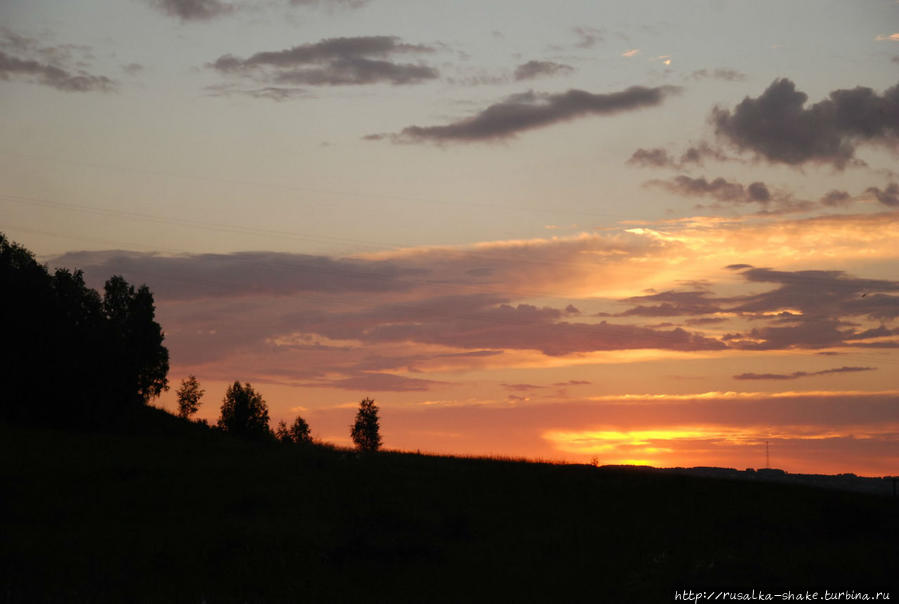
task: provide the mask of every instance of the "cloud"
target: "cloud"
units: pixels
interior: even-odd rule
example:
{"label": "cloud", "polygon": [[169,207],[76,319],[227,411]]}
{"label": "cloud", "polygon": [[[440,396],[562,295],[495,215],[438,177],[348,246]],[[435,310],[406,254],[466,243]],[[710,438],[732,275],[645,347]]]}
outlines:
{"label": "cloud", "polygon": [[251,76],[276,84],[307,85],[317,86],[330,85],[361,85],[379,83],[389,83],[395,85],[414,84],[439,77],[437,70],[424,64],[396,63],[386,59],[398,54],[427,54],[435,51],[434,47],[418,44],[408,44],[393,36],[366,36],[323,39],[316,43],[300,45],[285,50],[260,52],[244,59],[229,54],[221,56],[208,66],[224,74]]}
{"label": "cloud", "polygon": [[446,382],[416,378],[411,378],[392,374],[363,372],[355,376],[333,380],[308,383],[303,384],[304,386],[315,387],[334,388],[366,392],[416,392],[427,391],[436,386],[446,385]]}
{"label": "cloud", "polygon": [[839,346],[874,347],[888,348],[896,345],[895,341],[884,340],[860,343],[856,341],[893,335],[894,330],[880,329],[859,330],[854,323],[846,321],[846,317],[867,317],[874,320],[892,320],[899,316],[899,296],[884,292],[899,292],[899,282],[895,281],[853,278],[840,271],[777,271],[766,268],[752,268],[742,272],[741,276],[752,283],[776,283],[779,287],[757,294],[733,297],[720,309],[769,321],[769,325],[742,333],[727,334],[722,339],[732,347],[750,350],[765,350],[799,348],[815,349]]}
{"label": "cloud", "polygon": [[473,116],[447,125],[426,127],[412,126],[406,128],[395,138],[399,142],[468,142],[501,140],[510,138],[521,132],[591,115],[608,115],[640,108],[659,105],[665,97],[678,91],[675,87],[666,86],[651,88],[635,86],[622,91],[605,94],[594,94],[581,90],[571,89],[563,93],[551,94],[528,92],[511,96],[499,103],[490,106]]}
{"label": "cloud", "polygon": [[671,180],[652,180],[646,183],[662,187],[673,193],[684,196],[709,196],[721,202],[732,203],[753,203],[768,204],[774,199],[767,185],[762,182],[753,182],[747,186],[718,177],[711,181],[707,181],[704,177],[694,178],[684,175],[680,175]]}
{"label": "cloud", "polygon": [[830,93],[829,98],[805,108],[807,94],[796,90],[794,82],[784,78],[775,80],[757,99],[747,97],[732,110],[716,107],[712,112],[711,119],[719,136],[740,150],[753,152],[757,156],[770,162],[798,165],[808,162],[828,163],[841,169],[854,159],[856,147],[863,143],[881,144],[894,147],[899,143],[899,85],[889,88],[881,95],[866,87],[836,90]]}
{"label": "cloud", "polygon": [[258,88],[245,88],[237,87],[231,84],[208,85],[205,89],[211,96],[245,96],[253,98],[263,98],[278,102],[290,100],[297,98],[308,97],[312,96],[310,92],[304,88],[294,87],[287,87],[269,86]]}
{"label": "cloud", "polygon": [[836,206],[845,205],[851,202],[852,198],[850,194],[844,191],[836,190],[831,190],[820,199],[821,204],[825,206]]}
{"label": "cloud", "polygon": [[574,47],[586,49],[592,48],[604,40],[603,34],[604,34],[603,30],[592,27],[574,27],[572,31],[577,35],[578,39]]}
{"label": "cloud", "polygon": [[661,148],[654,148],[648,149],[638,148],[629,159],[627,163],[634,165],[645,167],[675,167],[676,163],[666,150]]}
{"label": "cloud", "polygon": [[[899,333],[888,322],[899,318],[899,281],[859,278],[840,271],[777,270],[754,267],[775,257],[786,266],[817,265],[833,257],[845,262],[878,260],[886,265],[898,257],[899,212],[876,214],[827,216],[797,220],[690,218],[627,229],[553,238],[488,242],[462,246],[432,246],[385,251],[348,258],[266,252],[169,256],[116,251],[71,253],[49,261],[50,265],[84,268],[90,287],[99,287],[111,274],[121,274],[132,283],[147,283],[156,297],[158,312],[175,365],[203,368],[227,380],[238,374],[305,383],[331,382],[371,373],[399,374],[471,368],[554,365],[618,357],[621,350],[661,356],[696,351],[709,356],[723,351],[895,347]],[[689,327],[642,325],[646,317],[703,319]],[[722,278],[722,264],[731,266],[722,283],[729,295],[717,294],[714,282],[704,285],[684,282]],[[600,321],[596,310],[622,311],[605,314],[607,321]],[[560,300],[554,305],[535,304],[538,299]],[[734,295],[734,279],[738,287],[752,294]]]}
{"label": "cloud", "polygon": [[769,374],[746,373],[733,376],[734,379],[741,380],[791,380],[806,377],[844,373],[850,373],[867,371],[871,371],[877,369],[872,367],[862,367],[844,366],[842,367],[811,372],[799,371],[788,374]]}
{"label": "cloud", "polygon": [[721,150],[711,146],[707,143],[701,142],[686,149],[677,160],[666,150],[662,148],[652,148],[648,149],[638,148],[627,162],[632,165],[643,167],[668,167],[678,169],[684,169],[692,165],[703,165],[706,158],[710,158],[720,161],[728,161],[733,160]]}
{"label": "cloud", "polygon": [[621,53],[621,56],[626,58],[630,58],[637,55],[640,51],[640,49],[630,49],[632,50],[628,50]]}
{"label": "cloud", "polygon": [[746,74],[733,69],[718,68],[713,70],[704,69],[696,70],[690,73],[688,77],[695,80],[708,79],[715,79],[727,81],[742,81],[746,79]]}
{"label": "cloud", "polygon": [[[709,292],[703,291],[667,291],[648,295],[626,298],[620,301],[637,305],[620,314],[622,316],[635,316],[658,317],[668,316],[699,315],[714,313],[720,311],[720,300],[710,298]],[[646,306],[642,303],[652,303]]]}
{"label": "cloud", "polygon": [[53,264],[59,266],[78,266],[86,272],[104,275],[119,274],[130,280],[151,283],[156,297],[175,300],[191,300],[224,297],[261,296],[286,296],[301,292],[339,293],[362,292],[394,292],[408,290],[412,285],[411,279],[422,276],[420,270],[402,268],[392,263],[329,258],[322,256],[268,252],[241,252],[229,254],[208,254],[171,256],[143,253],[110,251],[106,252],[73,252],[53,259]]}
{"label": "cloud", "polygon": [[876,41],[899,41],[899,33],[894,33],[889,35],[881,34],[877,35],[875,38]]}
{"label": "cloud", "polygon": [[229,14],[235,11],[234,5],[216,0],[148,0],[152,6],[170,16],[176,17],[184,21],[206,21]]}
{"label": "cloud", "polygon": [[0,28],[0,80],[17,79],[34,82],[67,92],[112,92],[117,88],[117,82],[105,76],[92,74],[80,68],[71,67],[70,64],[81,65],[92,57],[89,47],[71,45],[43,46],[34,39],[19,35],[4,28]]}
{"label": "cloud", "polygon": [[540,61],[532,60],[528,62],[520,65],[515,69],[514,78],[518,81],[532,79],[540,77],[569,73],[573,71],[572,67],[568,65],[549,61]]}
{"label": "cloud", "polygon": [[876,187],[869,187],[865,192],[872,195],[881,203],[890,207],[899,207],[899,186],[895,183],[890,183],[886,188],[882,190]]}
{"label": "cloud", "polygon": [[750,295],[715,297],[705,290],[667,291],[622,299],[622,303],[637,304],[616,316],[672,317],[687,316],[693,318],[689,325],[723,323],[722,317],[737,317],[766,323],[761,327],[756,327],[744,332],[727,333],[720,339],[731,348],[746,350],[816,349],[840,346],[891,348],[898,342],[883,339],[895,335],[899,331],[883,327],[859,329],[859,323],[847,319],[862,317],[879,321],[889,321],[899,316],[899,296],[892,294],[899,291],[899,282],[851,277],[840,271],[779,271],[742,265],[732,265],[726,268],[741,271],[740,276],[749,283],[774,283],[778,287]]}
{"label": "cloud", "polygon": [[496,304],[488,298],[460,296],[425,300],[411,304],[372,310],[372,318],[377,318],[377,324],[366,329],[364,339],[377,342],[418,342],[460,348],[491,348],[519,350],[536,350],[549,357],[585,352],[636,349],[657,349],[687,351],[724,349],[724,345],[719,341],[677,328],[667,331],[628,325],[561,321],[562,311],[547,307],[540,308],[526,304]]}

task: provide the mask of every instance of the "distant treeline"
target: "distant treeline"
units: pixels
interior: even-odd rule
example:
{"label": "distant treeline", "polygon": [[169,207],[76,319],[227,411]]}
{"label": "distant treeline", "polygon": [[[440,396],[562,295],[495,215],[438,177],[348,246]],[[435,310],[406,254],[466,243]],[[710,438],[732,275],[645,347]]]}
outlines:
{"label": "distant treeline", "polygon": [[0,357],[0,416],[11,421],[59,426],[94,426],[115,423],[168,388],[169,351],[164,347],[162,327],[156,322],[153,296],[146,286],[135,288],[120,276],[112,276],[105,284],[103,295],[85,285],[82,272],[59,269],[52,273],[26,249],[10,241],[0,232],[0,332],[3,336]]}

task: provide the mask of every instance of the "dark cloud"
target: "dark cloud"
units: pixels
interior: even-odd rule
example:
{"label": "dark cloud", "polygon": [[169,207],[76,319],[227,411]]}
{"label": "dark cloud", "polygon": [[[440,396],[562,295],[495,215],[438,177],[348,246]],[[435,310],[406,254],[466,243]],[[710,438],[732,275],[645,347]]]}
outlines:
{"label": "dark cloud", "polygon": [[[889,321],[899,317],[899,294],[899,282],[893,281],[853,278],[839,271],[778,271],[739,264],[727,266],[731,270],[740,270],[740,276],[748,282],[777,284],[775,288],[755,294],[729,297],[714,297],[704,290],[682,291],[669,291],[624,299],[620,302],[636,305],[614,316],[671,317],[688,315],[687,325],[700,325],[725,322],[724,316],[737,316],[766,324],[740,333],[728,333],[720,339],[729,347],[748,350],[803,349],[819,349],[838,346],[889,348],[899,345],[896,341],[882,339],[899,334],[899,329],[891,329],[883,326],[863,329],[849,319],[859,316],[881,321]],[[874,342],[864,341],[880,337]]]}
{"label": "dark cloud", "polygon": [[882,190],[876,187],[870,187],[866,189],[866,193],[872,195],[881,203],[890,207],[899,207],[899,186],[895,183],[890,183],[886,188]]}
{"label": "dark cloud", "polygon": [[730,157],[721,150],[712,146],[705,142],[700,142],[684,151],[680,159],[680,168],[690,164],[702,165],[707,157],[719,161],[733,161],[734,158]]}
{"label": "dark cloud", "polygon": [[873,367],[859,367],[845,366],[843,367],[811,372],[799,371],[788,374],[774,374],[768,373],[764,374],[750,373],[746,373],[733,376],[734,379],[743,380],[789,380],[814,376],[856,372],[871,371],[877,369]]}
{"label": "dark cloud", "polygon": [[676,162],[665,149],[659,148],[654,148],[648,149],[638,148],[628,160],[629,164],[645,167],[676,167]]}
{"label": "dark cloud", "polygon": [[253,98],[264,98],[278,102],[290,100],[297,98],[313,96],[306,89],[295,87],[287,87],[269,86],[258,88],[243,88],[228,84],[218,85],[207,86],[206,89],[210,96],[245,96]]}
{"label": "dark cloud", "polygon": [[[10,54],[0,50],[0,79],[23,79],[33,81],[65,92],[87,92],[94,91],[109,92],[115,90],[117,83],[106,76],[94,75],[81,70],[74,70],[55,64],[43,62],[32,58],[24,58]],[[58,49],[48,48],[36,49],[36,54],[55,56],[61,59],[68,59],[68,53],[63,51],[57,52],[50,52]]]}
{"label": "dark cloud", "polygon": [[131,64],[122,65],[122,70],[126,73],[130,75],[135,75],[141,72],[145,69],[143,65],[138,63],[129,63]]}
{"label": "dark cloud", "polygon": [[773,200],[772,195],[765,183],[755,182],[747,186],[718,177],[711,181],[707,181],[705,177],[694,178],[684,175],[680,175],[670,180],[652,180],[647,183],[655,185],[682,196],[711,197],[721,202],[732,203],[754,203],[767,204]]}
{"label": "dark cloud", "polygon": [[855,340],[895,334],[894,331],[872,330],[857,330],[854,324],[847,322],[844,318],[864,316],[877,320],[892,320],[899,316],[899,297],[883,292],[899,292],[899,282],[848,277],[842,271],[776,271],[765,268],[751,268],[740,273],[747,281],[758,283],[774,283],[778,285],[775,289],[757,294],[732,298],[722,304],[722,309],[748,316],[755,316],[774,324],[753,329],[745,333],[728,334],[722,338],[732,347],[756,350],[803,348],[811,349],[850,345],[860,347],[892,347],[896,342],[887,341],[862,343]]}
{"label": "dark cloud", "polygon": [[720,308],[720,301],[709,297],[709,293],[705,291],[668,291],[623,299],[622,302],[638,305],[620,314],[620,316],[635,316],[658,317],[690,315],[702,315],[717,312]]}
{"label": "dark cloud", "polygon": [[639,148],[634,152],[628,162],[630,164],[643,167],[668,167],[678,169],[687,168],[691,165],[703,165],[706,158],[710,158],[719,161],[728,161],[733,160],[719,149],[714,148],[707,143],[702,142],[686,149],[681,155],[679,159],[675,159],[667,150],[660,148],[643,149]]}
{"label": "dark cloud", "polygon": [[732,270],[742,270],[746,269],[753,268],[752,265],[746,264],[733,264],[725,266],[725,269]]}
{"label": "dark cloud", "polygon": [[845,205],[851,202],[852,199],[848,192],[837,190],[831,190],[820,199],[821,204],[827,206],[836,206]]}
{"label": "dark cloud", "polygon": [[695,80],[706,79],[715,79],[729,81],[741,81],[746,79],[746,75],[743,73],[733,69],[719,68],[714,70],[702,69],[693,71],[689,76],[690,78]]}
{"label": "dark cloud", "polygon": [[532,79],[540,77],[569,73],[573,71],[572,67],[568,65],[549,61],[540,61],[532,60],[528,62],[520,65],[514,70],[514,78],[518,81]]}
{"label": "dark cloud", "polygon": [[523,304],[515,306],[503,303],[497,304],[489,296],[450,296],[373,310],[378,324],[365,330],[365,340],[379,342],[418,342],[464,348],[532,349],[553,356],[593,351],[655,348],[674,350],[719,350],[725,346],[716,340],[679,329],[665,331],[635,326],[600,323],[573,323],[560,320],[563,314],[560,310]]}
{"label": "dark cloud", "polygon": [[757,312],[764,313],[779,309],[790,308],[799,310],[803,317],[828,318],[849,315],[867,315],[877,319],[884,308],[886,299],[899,300],[882,292],[899,292],[899,282],[895,281],[853,278],[840,271],[827,271],[815,270],[788,272],[762,268],[753,268],[740,273],[749,282],[779,284],[776,289],[750,296],[734,298],[737,303],[733,310],[740,312]]}
{"label": "dark cloud", "polygon": [[277,83],[299,84],[316,86],[329,85],[361,85],[385,82],[396,85],[414,84],[427,80],[437,78],[439,74],[436,69],[425,65],[407,64],[398,64],[383,60],[375,60],[359,57],[334,61],[322,68],[306,68],[279,72],[275,77]]}
{"label": "dark cloud", "polygon": [[230,54],[221,56],[209,66],[222,73],[252,76],[277,84],[332,85],[362,85],[382,82],[396,85],[413,84],[439,77],[436,69],[423,64],[395,63],[387,59],[396,54],[423,54],[435,52],[434,48],[426,45],[402,43],[399,38],[391,36],[363,36],[325,39],[315,43],[296,46],[286,50],[259,52],[243,60]]}
{"label": "dark cloud", "polygon": [[400,142],[419,142],[424,141],[447,142],[465,142],[499,140],[510,138],[521,132],[589,115],[606,115],[660,104],[666,96],[680,90],[674,87],[666,86],[651,88],[636,86],[622,91],[606,94],[594,94],[581,90],[571,89],[564,93],[552,94],[536,93],[532,91],[511,96],[499,103],[492,105],[473,116],[447,125],[427,127],[413,126],[404,129],[395,139]]}
{"label": "dark cloud", "polygon": [[179,18],[183,21],[205,21],[226,15],[235,11],[234,5],[216,0],[148,0],[152,6],[170,16]]}
{"label": "dark cloud", "polygon": [[109,252],[73,252],[53,259],[50,263],[56,266],[78,266],[89,276],[119,274],[130,280],[148,283],[158,298],[180,300],[250,296],[282,296],[300,292],[380,292],[409,290],[413,285],[408,279],[423,275],[419,269],[404,269],[388,262],[333,259],[321,256],[268,252],[249,252],[172,256],[115,251]]}
{"label": "dark cloud", "polygon": [[899,85],[890,88],[881,95],[866,87],[836,90],[830,93],[829,98],[806,107],[807,94],[797,91],[793,82],[785,78],[776,80],[757,98],[746,98],[732,110],[715,108],[711,115],[718,135],[741,150],[750,151],[770,162],[798,165],[808,162],[829,163],[841,169],[854,159],[856,147],[864,143],[879,143],[895,148],[899,140]]}

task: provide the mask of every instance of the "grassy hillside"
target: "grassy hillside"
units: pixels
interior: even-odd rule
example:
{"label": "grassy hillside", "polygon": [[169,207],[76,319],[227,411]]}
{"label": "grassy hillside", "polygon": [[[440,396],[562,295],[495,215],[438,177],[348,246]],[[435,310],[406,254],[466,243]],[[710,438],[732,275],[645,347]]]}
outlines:
{"label": "grassy hillside", "polygon": [[0,426],[0,602],[315,602],[319,601],[448,602],[608,601],[613,595],[634,602],[673,601],[674,589],[701,587],[860,589],[888,587],[899,569],[895,538],[899,531],[899,505],[895,499],[798,487],[591,468],[388,453],[367,457],[323,447],[306,448],[240,442],[149,409],[144,428],[133,434],[84,434]]}

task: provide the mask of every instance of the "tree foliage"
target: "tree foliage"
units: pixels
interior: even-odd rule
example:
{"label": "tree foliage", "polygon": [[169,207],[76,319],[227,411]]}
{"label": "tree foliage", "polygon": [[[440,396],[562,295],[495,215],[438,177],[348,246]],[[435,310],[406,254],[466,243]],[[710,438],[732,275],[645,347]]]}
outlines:
{"label": "tree foliage", "polygon": [[136,289],[118,275],[107,281],[103,297],[86,285],[82,271],[59,269],[52,273],[27,250],[0,234],[0,329],[4,337],[0,353],[0,375],[6,392],[0,399],[0,415],[14,421],[60,425],[97,425],[115,421],[128,411],[144,404],[167,388],[168,356],[161,327],[156,321],[153,297],[146,285]]}
{"label": "tree foliage", "polygon": [[308,444],[312,442],[309,425],[301,416],[297,416],[290,428],[283,420],[279,422],[275,435],[278,440],[285,443],[304,444]]}
{"label": "tree foliage", "polygon": [[194,375],[190,375],[181,381],[181,385],[176,393],[178,402],[179,416],[188,419],[197,412],[201,404],[201,399],[206,390],[201,388],[197,379]]}
{"label": "tree foliage", "polygon": [[375,404],[374,400],[369,398],[364,398],[361,402],[355,418],[355,421],[351,429],[351,436],[356,446],[360,451],[367,452],[376,452],[380,447],[382,443],[379,431],[379,427],[378,408]]}
{"label": "tree foliage", "polygon": [[218,421],[218,427],[236,435],[254,438],[270,436],[268,407],[260,394],[248,383],[241,385],[238,380],[227,389],[221,409],[221,416]]}

